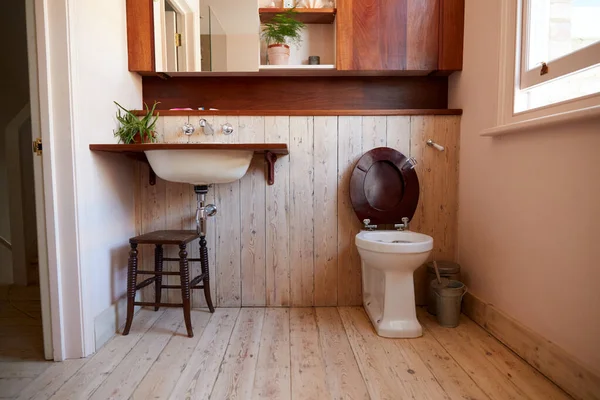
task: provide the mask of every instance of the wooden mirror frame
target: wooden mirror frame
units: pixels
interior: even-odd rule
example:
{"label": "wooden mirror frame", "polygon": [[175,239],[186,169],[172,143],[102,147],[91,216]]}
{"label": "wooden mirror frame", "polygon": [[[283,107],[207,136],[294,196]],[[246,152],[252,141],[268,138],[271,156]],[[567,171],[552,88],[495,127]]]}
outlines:
{"label": "wooden mirror frame", "polygon": [[155,58],[154,17],[152,0],[126,0],[127,35],[128,51],[128,63],[130,72],[136,72],[142,75],[156,75]]}

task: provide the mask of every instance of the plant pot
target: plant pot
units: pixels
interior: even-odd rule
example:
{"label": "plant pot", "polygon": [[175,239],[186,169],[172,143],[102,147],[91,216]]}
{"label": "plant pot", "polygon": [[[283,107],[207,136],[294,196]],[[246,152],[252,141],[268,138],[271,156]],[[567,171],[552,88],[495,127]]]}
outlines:
{"label": "plant pot", "polygon": [[270,65],[289,65],[290,50],[289,46],[284,44],[272,44],[268,46],[267,52]]}
{"label": "plant pot", "polygon": [[153,143],[155,138],[156,138],[156,134],[154,131],[151,138],[147,136],[142,139],[142,136],[138,132],[133,138],[132,144],[144,144]]}

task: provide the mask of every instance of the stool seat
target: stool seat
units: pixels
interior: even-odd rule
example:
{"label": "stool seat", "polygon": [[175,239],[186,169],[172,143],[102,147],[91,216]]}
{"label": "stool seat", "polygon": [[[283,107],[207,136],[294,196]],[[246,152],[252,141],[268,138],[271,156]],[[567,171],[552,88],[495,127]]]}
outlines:
{"label": "stool seat", "polygon": [[[128,264],[127,317],[123,335],[127,335],[131,329],[135,306],[152,306],[157,310],[161,307],[182,307],[188,336],[193,338],[193,330],[191,320],[191,310],[190,289],[203,289],[207,305],[211,313],[214,312],[210,291],[210,283],[207,246],[205,237],[192,230],[159,230],[130,238],[129,242],[131,247]],[[138,252],[137,248],[140,244],[144,245],[148,244],[155,245],[154,270],[138,270]],[[161,303],[161,294],[163,289],[181,289],[182,303]],[[136,291],[152,284],[155,286],[155,297],[154,302],[144,301],[135,301]],[[188,259],[187,244],[199,238],[200,258]],[[163,245],[177,245],[179,249],[178,258],[163,258]],[[180,285],[163,285],[162,281],[163,275],[180,275]],[[189,262],[201,262],[201,274],[190,280]],[[163,263],[173,261],[179,263],[179,272],[163,271]],[[140,275],[154,275],[138,283],[136,278]]]}
{"label": "stool seat", "polygon": [[161,230],[140,235],[129,239],[129,244],[155,244],[174,245],[187,244],[192,241],[199,238],[199,234],[193,230]]}

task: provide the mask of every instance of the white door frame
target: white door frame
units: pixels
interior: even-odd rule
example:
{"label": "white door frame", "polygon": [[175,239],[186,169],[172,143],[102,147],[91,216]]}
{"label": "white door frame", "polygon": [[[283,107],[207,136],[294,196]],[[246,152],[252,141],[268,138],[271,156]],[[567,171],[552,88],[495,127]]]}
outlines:
{"label": "white door frame", "polygon": [[[200,36],[200,15],[199,8],[192,8],[188,3],[189,0],[169,0],[170,5],[175,9],[178,15],[178,32],[183,33],[183,45],[178,52],[184,52],[184,60],[179,66],[178,72],[195,71],[200,71],[201,67]],[[156,67],[157,71],[169,71],[167,67],[167,53],[165,35],[166,35],[165,6],[165,0],[154,0],[153,4],[154,16],[155,56]]]}
{"label": "white door frame", "polygon": [[73,83],[71,62],[69,0],[26,0],[27,16],[32,122],[33,133],[38,132],[43,142],[43,156],[35,161],[43,166],[36,169],[36,183],[43,194],[43,200],[36,204],[38,215],[38,240],[40,244],[40,280],[44,321],[45,337],[51,344],[51,356],[47,353],[47,357],[59,361],[69,358],[79,358],[91,354],[95,349],[90,346],[93,341],[93,327],[86,327],[83,303],[82,274],[80,267],[75,170],[72,91]]}

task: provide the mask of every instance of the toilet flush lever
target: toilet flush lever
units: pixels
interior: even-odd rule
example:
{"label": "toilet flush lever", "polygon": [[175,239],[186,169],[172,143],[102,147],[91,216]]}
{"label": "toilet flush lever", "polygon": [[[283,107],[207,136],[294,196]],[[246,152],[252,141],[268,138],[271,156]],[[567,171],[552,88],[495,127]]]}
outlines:
{"label": "toilet flush lever", "polygon": [[371,231],[378,227],[376,226],[378,225],[370,225],[371,220],[369,219],[364,219],[363,222],[364,226],[365,224],[365,229]]}
{"label": "toilet flush lever", "polygon": [[445,147],[440,145],[436,143],[431,139],[430,139],[425,143],[430,147],[432,147],[436,149],[441,152],[445,151]]}

